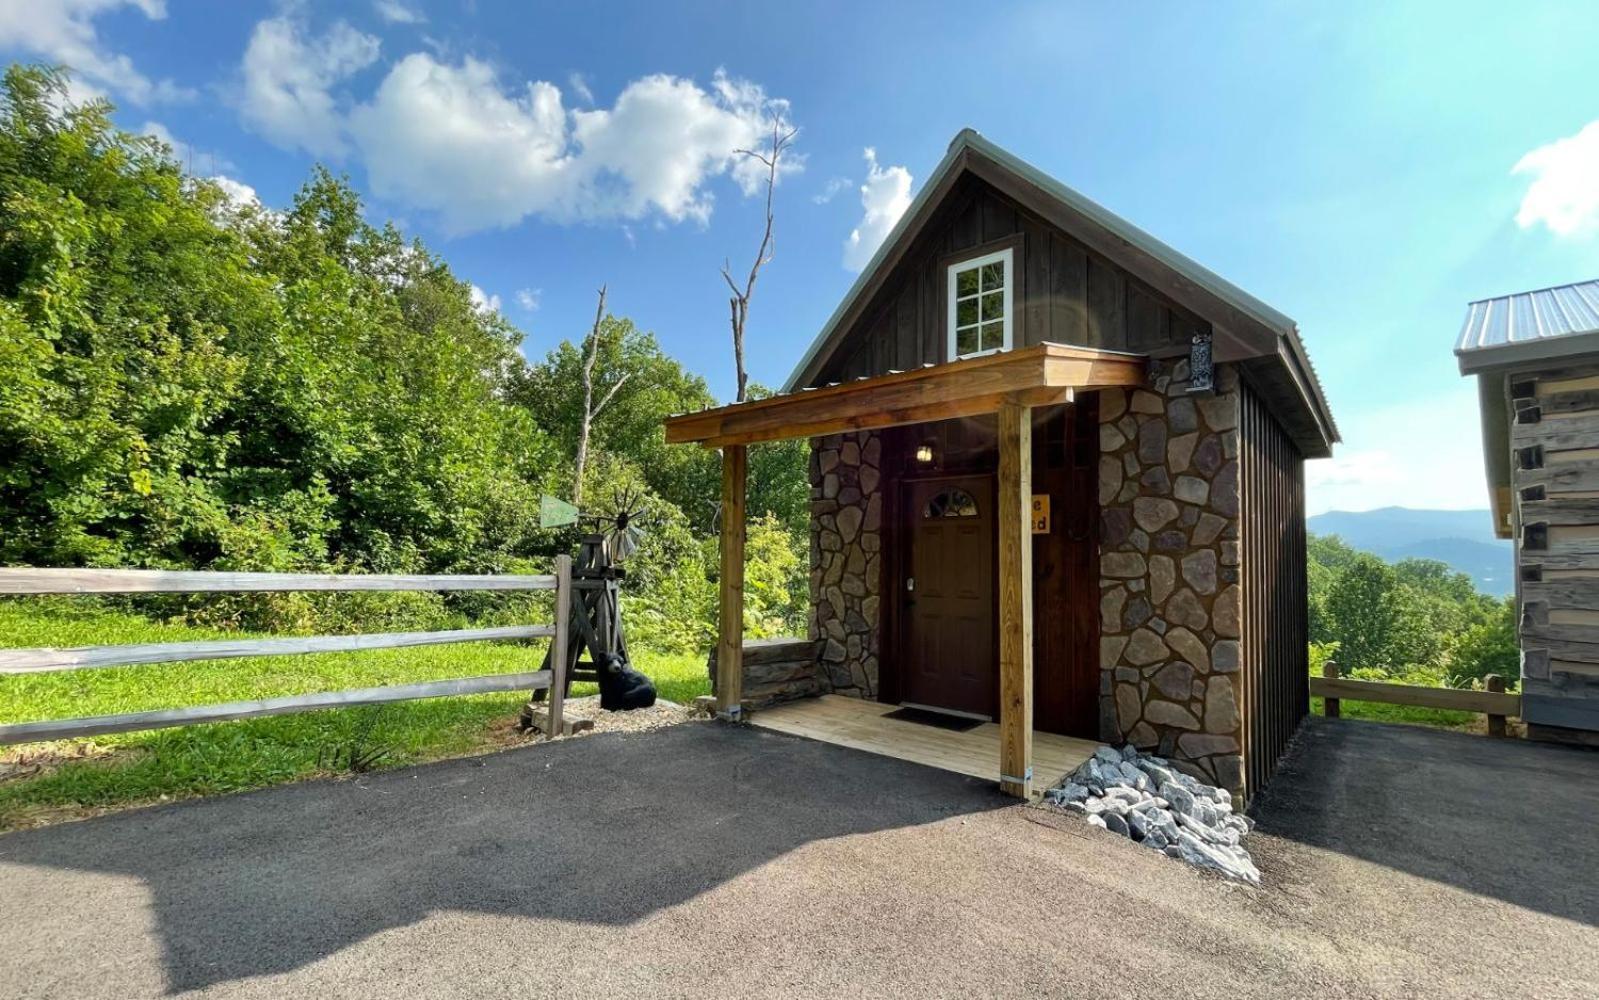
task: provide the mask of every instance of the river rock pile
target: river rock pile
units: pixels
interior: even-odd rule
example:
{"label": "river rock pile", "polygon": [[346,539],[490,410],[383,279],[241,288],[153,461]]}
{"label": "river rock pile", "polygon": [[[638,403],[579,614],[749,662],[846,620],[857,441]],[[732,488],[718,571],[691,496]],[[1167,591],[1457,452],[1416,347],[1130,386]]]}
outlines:
{"label": "river rock pile", "polygon": [[1084,815],[1090,824],[1104,828],[1177,859],[1216,870],[1232,878],[1259,885],[1259,871],[1240,842],[1254,824],[1248,817],[1233,812],[1231,795],[1224,789],[1207,785],[1173,768],[1165,758],[1143,755],[1130,744],[1119,751],[1105,745],[1098,748],[1092,757],[1045,795],[1047,801],[1066,810]]}

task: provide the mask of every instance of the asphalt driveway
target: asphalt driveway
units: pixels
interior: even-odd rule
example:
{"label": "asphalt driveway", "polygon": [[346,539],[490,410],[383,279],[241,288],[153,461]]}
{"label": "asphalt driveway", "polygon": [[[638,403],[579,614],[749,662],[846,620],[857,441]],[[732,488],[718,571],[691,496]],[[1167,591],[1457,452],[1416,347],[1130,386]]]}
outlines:
{"label": "asphalt driveway", "polygon": [[1260,891],[1231,885],[1049,811],[1013,805],[976,780],[770,732],[705,722],[653,733],[605,735],[337,782],[319,782],[141,811],[0,837],[0,997],[282,996],[424,998],[484,996],[1044,996],[1104,997],[1593,996],[1599,973],[1599,754],[1370,724],[1312,720],[1258,809],[1262,827],[1250,842],[1268,882]]}

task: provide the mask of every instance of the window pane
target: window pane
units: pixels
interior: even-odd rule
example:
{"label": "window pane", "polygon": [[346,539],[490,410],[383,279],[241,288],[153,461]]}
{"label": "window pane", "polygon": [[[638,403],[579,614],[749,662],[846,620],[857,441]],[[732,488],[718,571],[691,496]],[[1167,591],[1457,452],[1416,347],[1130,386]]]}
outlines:
{"label": "window pane", "polygon": [[976,294],[979,290],[978,284],[979,278],[978,269],[973,268],[957,272],[956,283],[957,296]]}
{"label": "window pane", "polygon": [[978,312],[978,299],[974,298],[958,301],[956,307],[956,327],[977,323],[979,319]]}
{"label": "window pane", "polygon": [[964,355],[974,353],[980,349],[978,342],[978,327],[973,327],[957,330],[956,341],[956,355]]}
{"label": "window pane", "polygon": [[1003,322],[995,322],[986,324],[982,327],[981,350],[991,350],[1003,347]]}
{"label": "window pane", "polygon": [[978,511],[974,499],[965,491],[956,489],[939,493],[928,501],[923,510],[923,518],[961,518],[978,516]]}
{"label": "window pane", "polygon": [[982,270],[982,290],[989,291],[1003,287],[1005,282],[1003,261],[983,265]]}
{"label": "window pane", "polygon": [[981,318],[985,321],[1003,318],[1004,292],[994,292],[982,296],[982,314]]}

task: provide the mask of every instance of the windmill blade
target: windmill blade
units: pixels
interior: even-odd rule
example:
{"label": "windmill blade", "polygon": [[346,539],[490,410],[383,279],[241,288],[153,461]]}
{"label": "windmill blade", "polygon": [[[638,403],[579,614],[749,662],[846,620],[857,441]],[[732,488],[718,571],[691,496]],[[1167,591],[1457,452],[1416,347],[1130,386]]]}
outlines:
{"label": "windmill blade", "polygon": [[642,536],[637,528],[630,525],[610,533],[608,543],[612,559],[617,562],[621,562],[625,560],[636,551]]}

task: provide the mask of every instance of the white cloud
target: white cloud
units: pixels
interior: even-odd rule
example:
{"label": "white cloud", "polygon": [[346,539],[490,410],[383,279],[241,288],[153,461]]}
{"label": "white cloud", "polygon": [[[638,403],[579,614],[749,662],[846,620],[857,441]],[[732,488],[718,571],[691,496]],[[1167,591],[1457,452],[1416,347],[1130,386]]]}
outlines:
{"label": "white cloud", "polygon": [[[559,87],[541,80],[507,91],[491,66],[470,56],[452,65],[423,52],[396,62],[373,96],[350,113],[349,130],[360,150],[376,196],[436,213],[447,228],[457,233],[512,225],[533,214],[557,221],[642,218],[653,215],[672,221],[707,221],[715,201],[706,181],[728,173],[747,195],[759,191],[765,168],[736,150],[758,146],[767,128],[767,113],[787,114],[787,102],[769,101],[760,86],[717,73],[709,90],[685,79],[656,74],[629,83],[610,109],[566,109]],[[785,158],[784,174],[801,168],[800,158]]]}
{"label": "white cloud", "polygon": [[475,284],[471,284],[469,294],[471,304],[475,310],[481,313],[500,313],[502,302],[500,296],[487,294],[483,289]]}
{"label": "white cloud", "polygon": [[207,179],[223,191],[231,208],[238,210],[254,205],[259,206],[261,202],[254,188],[244,183],[224,175],[218,174]]}
{"label": "white cloud", "polygon": [[427,18],[417,5],[400,0],[373,0],[374,9],[380,18],[388,24],[416,24],[425,23]]}
{"label": "white cloud", "polygon": [[[1346,443],[1335,447],[1335,458],[1306,462],[1307,500],[1310,515],[1332,510],[1362,511],[1388,506],[1434,509],[1477,509],[1489,505],[1480,438],[1477,391],[1473,385],[1463,384],[1458,390],[1397,404],[1358,410],[1340,420]],[[1407,440],[1428,440],[1427,449],[1394,448],[1394,427],[1405,427]]]}
{"label": "white cloud", "polygon": [[186,171],[232,171],[238,168],[229,158],[209,150],[204,150],[174,136],[162,122],[151,120],[139,127],[139,133],[158,139],[171,148],[173,157]]}
{"label": "white cloud", "polygon": [[299,148],[318,156],[340,156],[346,149],[341,115],[332,88],[347,77],[373,63],[378,57],[379,41],[341,21],[310,42],[301,37],[301,24],[287,16],[264,20],[256,25],[244,57],[241,109],[245,122],[273,143],[286,148]]}
{"label": "white cloud", "polygon": [[591,107],[595,104],[595,98],[583,74],[575,71],[568,75],[568,87],[581,102]]}
{"label": "white cloud", "polygon": [[820,205],[830,203],[838,194],[851,185],[851,180],[846,177],[838,176],[830,179],[822,191],[812,197],[813,203]]}
{"label": "white cloud", "polygon": [[1521,202],[1515,221],[1523,229],[1541,223],[1557,236],[1575,236],[1599,232],[1599,120],[1591,122],[1574,135],[1561,138],[1531,151],[1521,158],[1512,170],[1512,174],[1528,174],[1533,178]]}
{"label": "white cloud", "polygon": [[527,312],[537,312],[541,305],[542,289],[535,289],[523,288],[516,291],[514,297],[516,302],[520,308]]}
{"label": "white cloud", "polygon": [[168,80],[153,81],[137,69],[127,56],[108,50],[97,35],[93,20],[105,12],[127,6],[134,7],[152,21],[166,18],[165,0],[0,0],[0,48],[15,48],[69,67],[75,73],[71,97],[77,103],[110,91],[140,105],[155,101],[191,98],[193,92]]}
{"label": "white cloud", "polygon": [[862,220],[844,243],[843,267],[856,272],[863,270],[879,246],[911,203],[912,176],[904,166],[879,167],[875,149],[868,147],[864,152],[868,170],[866,180],[860,187],[863,215]]}

